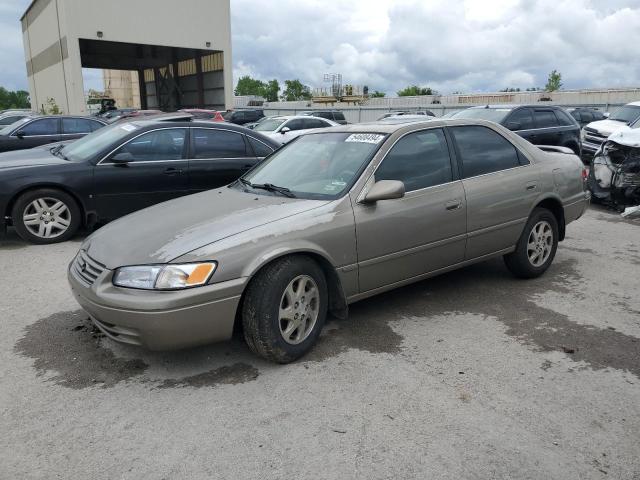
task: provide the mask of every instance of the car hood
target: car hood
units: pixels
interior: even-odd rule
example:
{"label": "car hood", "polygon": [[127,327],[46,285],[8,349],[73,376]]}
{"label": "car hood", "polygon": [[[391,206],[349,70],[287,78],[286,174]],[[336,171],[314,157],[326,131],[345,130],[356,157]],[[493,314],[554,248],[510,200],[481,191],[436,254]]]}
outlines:
{"label": "car hood", "polygon": [[25,167],[31,167],[47,165],[68,164],[69,162],[61,158],[55,156],[50,153],[48,149],[40,148],[35,148],[33,149],[29,149],[0,153],[0,170],[12,168]]}
{"label": "car hood", "polygon": [[122,266],[167,263],[191,251],[239,233],[322,206],[328,201],[310,200],[247,193],[238,189],[224,187],[168,201],[134,213],[108,224],[97,231],[86,240],[82,247],[94,259],[104,264],[107,268],[112,269]]}
{"label": "car hood", "polygon": [[594,129],[604,136],[608,136],[612,133],[617,131],[629,129],[628,125],[623,122],[606,119],[589,123],[586,128]]}

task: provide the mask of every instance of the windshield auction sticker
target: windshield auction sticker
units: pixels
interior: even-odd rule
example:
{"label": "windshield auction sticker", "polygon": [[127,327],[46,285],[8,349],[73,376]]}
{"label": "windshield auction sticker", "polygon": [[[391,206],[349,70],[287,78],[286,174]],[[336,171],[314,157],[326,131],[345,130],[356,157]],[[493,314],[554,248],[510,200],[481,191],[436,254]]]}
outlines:
{"label": "windshield auction sticker", "polygon": [[352,142],[365,143],[378,144],[385,136],[380,134],[356,133],[358,134],[352,134],[346,138],[345,142]]}

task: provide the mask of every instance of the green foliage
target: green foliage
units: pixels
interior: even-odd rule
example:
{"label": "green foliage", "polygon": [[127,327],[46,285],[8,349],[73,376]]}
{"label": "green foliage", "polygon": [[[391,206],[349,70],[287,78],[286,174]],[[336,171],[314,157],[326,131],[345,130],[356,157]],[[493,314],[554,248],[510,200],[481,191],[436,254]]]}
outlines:
{"label": "green foliage", "polygon": [[63,113],[59,106],[57,104],[54,98],[48,98],[45,104],[41,108],[40,112],[44,115],[58,115]]}
{"label": "green foliage", "polygon": [[544,89],[548,92],[558,91],[563,85],[562,81],[562,76],[560,72],[557,72],[555,69],[549,74],[547,83]]}
{"label": "green foliage", "polygon": [[28,92],[22,90],[14,91],[10,91],[4,88],[5,87],[0,87],[0,110],[7,109],[23,109],[30,108],[31,106]]}
{"label": "green foliage", "polygon": [[375,90],[373,93],[369,94],[369,97],[372,98],[382,98],[386,96],[386,93]]}
{"label": "green foliage", "polygon": [[275,79],[269,81],[264,84],[263,92],[262,96],[264,97],[266,101],[273,102],[278,100],[278,96],[280,89],[279,82]]}
{"label": "green foliage", "polygon": [[519,92],[522,90],[518,87],[514,88],[512,87],[508,87],[499,91],[502,92]]}
{"label": "green foliage", "polygon": [[277,101],[280,88],[278,81],[276,79],[265,82],[246,75],[240,78],[237,83],[234,92],[235,96],[260,96],[264,98],[268,101]]}
{"label": "green foliage", "polygon": [[281,97],[284,101],[310,100],[312,96],[309,87],[303,84],[297,79],[293,80],[285,80],[285,88]]}
{"label": "green foliage", "polygon": [[416,85],[411,85],[401,90],[397,91],[397,96],[415,96],[434,95],[436,92],[429,87],[420,87]]}

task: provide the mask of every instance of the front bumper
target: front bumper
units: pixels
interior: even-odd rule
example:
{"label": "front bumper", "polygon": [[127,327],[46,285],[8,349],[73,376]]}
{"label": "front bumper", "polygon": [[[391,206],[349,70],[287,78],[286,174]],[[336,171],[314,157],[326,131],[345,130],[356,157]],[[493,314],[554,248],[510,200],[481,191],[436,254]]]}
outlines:
{"label": "front bumper", "polygon": [[91,285],[75,271],[71,264],[68,273],[68,280],[74,296],[83,309],[88,313],[95,325],[108,337],[119,342],[143,346],[151,350],[171,350],[231,339],[237,309],[246,280],[245,278],[178,291],[150,291],[121,288],[113,286],[112,281],[113,272],[105,268]]}

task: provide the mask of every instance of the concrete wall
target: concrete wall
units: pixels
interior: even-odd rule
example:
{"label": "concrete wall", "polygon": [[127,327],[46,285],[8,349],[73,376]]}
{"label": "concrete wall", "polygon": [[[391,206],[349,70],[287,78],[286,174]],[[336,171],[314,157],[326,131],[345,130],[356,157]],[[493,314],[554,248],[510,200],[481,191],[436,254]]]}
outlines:
{"label": "concrete wall", "polygon": [[118,108],[140,108],[140,91],[138,71],[108,70],[104,70],[103,74],[104,90],[106,95],[114,99]]}
{"label": "concrete wall", "polygon": [[230,109],[233,104],[233,88],[230,20],[230,0],[34,0],[22,19],[24,38],[25,56],[28,66],[30,92],[33,104],[39,106],[51,97],[67,113],[81,114],[86,112],[81,62],[78,39],[98,40],[97,31],[103,32],[102,40],[188,48],[205,49],[224,52],[224,102]]}

